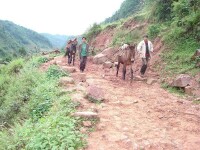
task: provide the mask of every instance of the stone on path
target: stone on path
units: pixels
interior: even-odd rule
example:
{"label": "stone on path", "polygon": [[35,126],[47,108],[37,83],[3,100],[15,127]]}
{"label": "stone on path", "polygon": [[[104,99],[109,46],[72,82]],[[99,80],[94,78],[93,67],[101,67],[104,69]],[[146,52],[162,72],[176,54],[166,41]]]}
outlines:
{"label": "stone on path", "polygon": [[108,60],[109,59],[105,56],[107,55],[105,55],[101,53],[97,55],[93,58],[93,63],[96,64],[102,64]]}
{"label": "stone on path", "polygon": [[76,68],[75,67],[65,66],[61,66],[61,69],[68,73],[72,73],[76,72]]}
{"label": "stone on path", "polygon": [[147,80],[147,84],[150,85],[151,85],[157,82],[157,80],[152,78],[148,78]]}
{"label": "stone on path", "polygon": [[113,63],[109,61],[107,61],[103,64],[103,68],[112,68],[113,67]]}
{"label": "stone on path", "polygon": [[87,99],[93,102],[103,102],[104,100],[105,93],[104,92],[102,88],[96,86],[96,85],[92,85],[88,87],[87,90],[87,94],[86,95]]}
{"label": "stone on path", "polygon": [[74,79],[70,77],[62,77],[61,79],[60,77],[59,84],[61,86],[67,86],[69,84],[74,84]]}
{"label": "stone on path", "polygon": [[185,87],[189,85],[190,85],[191,77],[189,75],[185,74],[180,74],[182,75],[177,76],[175,80],[172,82],[171,86],[176,87],[182,87],[180,88]]}
{"label": "stone on path", "polygon": [[146,81],[148,79],[144,78],[143,78],[139,76],[134,76],[134,80],[137,81]]}
{"label": "stone on path", "polygon": [[90,121],[83,121],[83,126],[87,127],[91,127],[92,126],[92,122]]}
{"label": "stone on path", "polygon": [[186,86],[184,89],[185,93],[189,95],[193,95],[193,90],[195,89],[191,86]]}
{"label": "stone on path", "polygon": [[76,73],[71,75],[74,79],[76,82],[86,82],[86,74],[84,73]]}
{"label": "stone on path", "polygon": [[77,112],[73,114],[73,116],[78,117],[91,118],[98,118],[98,114],[93,112],[88,112],[90,111],[86,112]]}
{"label": "stone on path", "polygon": [[102,51],[102,55],[103,53],[107,58],[112,59],[117,50],[116,48],[110,47],[105,49]]}

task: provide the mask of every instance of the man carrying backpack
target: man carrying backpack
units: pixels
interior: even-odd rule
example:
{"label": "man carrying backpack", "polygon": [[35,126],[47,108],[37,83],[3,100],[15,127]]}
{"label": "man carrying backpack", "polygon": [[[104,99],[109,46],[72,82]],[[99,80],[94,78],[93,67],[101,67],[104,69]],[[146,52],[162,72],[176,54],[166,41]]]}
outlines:
{"label": "man carrying backpack", "polygon": [[139,43],[137,47],[137,51],[139,52],[140,56],[142,59],[142,66],[140,71],[141,75],[141,77],[144,77],[144,75],[146,71],[148,63],[151,57],[151,52],[153,52],[153,46],[152,42],[148,40],[148,35],[145,35],[143,38],[145,39],[143,40]]}
{"label": "man carrying backpack", "polygon": [[79,51],[80,63],[80,71],[83,72],[84,72],[86,65],[88,55],[89,51],[89,46],[86,41],[86,37],[83,37],[82,40],[82,42],[79,47]]}

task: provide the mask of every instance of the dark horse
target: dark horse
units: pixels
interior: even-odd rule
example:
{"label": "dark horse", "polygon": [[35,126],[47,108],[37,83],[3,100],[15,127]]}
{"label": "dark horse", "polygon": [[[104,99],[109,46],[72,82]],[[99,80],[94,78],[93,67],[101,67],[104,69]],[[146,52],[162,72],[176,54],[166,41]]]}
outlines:
{"label": "dark horse", "polygon": [[68,64],[70,65],[72,62],[74,67],[76,52],[77,48],[77,44],[78,44],[76,37],[71,43],[70,48],[68,54]]}
{"label": "dark horse", "polygon": [[124,53],[122,55],[118,55],[118,59],[117,70],[116,76],[118,76],[118,72],[120,67],[120,64],[123,64],[123,80],[125,80],[126,72],[126,67],[130,65],[131,65],[131,83],[133,79],[133,70],[132,66],[134,62],[135,56],[135,49],[136,45],[135,44],[133,45],[125,44],[121,47],[121,51]]}

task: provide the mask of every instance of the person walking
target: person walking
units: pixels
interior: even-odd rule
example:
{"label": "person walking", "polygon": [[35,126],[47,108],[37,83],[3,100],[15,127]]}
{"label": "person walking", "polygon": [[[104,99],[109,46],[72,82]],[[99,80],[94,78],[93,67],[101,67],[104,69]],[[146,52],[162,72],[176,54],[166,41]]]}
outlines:
{"label": "person walking", "polygon": [[143,36],[144,39],[139,43],[137,47],[137,51],[139,52],[140,56],[142,59],[142,66],[140,71],[141,75],[141,77],[144,77],[144,75],[146,71],[148,64],[148,63],[151,58],[151,54],[153,51],[153,46],[152,42],[148,40],[148,35]]}
{"label": "person walking", "polygon": [[72,64],[71,63],[71,48],[72,40],[69,40],[67,43],[67,45],[65,49],[66,51],[64,57],[68,56],[68,65]]}
{"label": "person walking", "polygon": [[88,54],[89,52],[89,46],[86,41],[86,37],[83,37],[82,40],[82,42],[79,46],[79,50],[80,64],[80,71],[83,72],[84,72],[86,66]]}

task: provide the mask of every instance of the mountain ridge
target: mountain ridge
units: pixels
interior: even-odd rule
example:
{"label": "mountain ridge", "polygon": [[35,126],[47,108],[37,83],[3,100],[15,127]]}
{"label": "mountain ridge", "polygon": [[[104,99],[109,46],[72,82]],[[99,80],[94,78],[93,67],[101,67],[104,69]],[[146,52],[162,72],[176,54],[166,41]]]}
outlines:
{"label": "mountain ridge", "polygon": [[43,49],[50,49],[52,48],[52,44],[51,43],[47,38],[32,30],[16,24],[10,21],[6,20],[0,20],[0,56],[1,58],[10,57],[8,58],[14,57],[20,55],[20,49],[23,49],[25,53],[31,53],[40,51]]}

